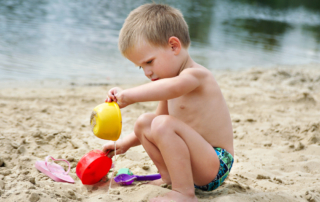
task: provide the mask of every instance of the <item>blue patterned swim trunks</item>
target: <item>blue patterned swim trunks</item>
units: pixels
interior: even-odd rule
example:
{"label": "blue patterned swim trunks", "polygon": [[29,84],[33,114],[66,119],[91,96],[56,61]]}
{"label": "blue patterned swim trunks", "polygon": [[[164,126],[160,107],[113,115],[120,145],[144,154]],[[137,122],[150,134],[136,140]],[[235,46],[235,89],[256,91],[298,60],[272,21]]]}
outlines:
{"label": "blue patterned swim trunks", "polygon": [[214,147],[220,161],[220,167],[217,175],[213,181],[206,185],[202,186],[200,186],[194,185],[195,188],[200,189],[204,191],[211,191],[217,189],[224,181],[228,175],[230,171],[234,161],[233,156],[228,152],[224,149],[216,147]]}

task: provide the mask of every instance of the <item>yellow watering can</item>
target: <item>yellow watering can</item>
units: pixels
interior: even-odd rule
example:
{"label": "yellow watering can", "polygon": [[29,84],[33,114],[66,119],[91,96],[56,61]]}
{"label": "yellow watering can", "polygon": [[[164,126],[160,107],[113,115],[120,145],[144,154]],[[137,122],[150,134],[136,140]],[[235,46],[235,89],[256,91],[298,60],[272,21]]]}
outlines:
{"label": "yellow watering can", "polygon": [[94,135],[102,139],[115,141],[119,139],[121,133],[122,125],[122,121],[120,108],[116,102],[106,102],[104,103],[99,105],[94,108],[92,113],[91,115],[90,122]]}

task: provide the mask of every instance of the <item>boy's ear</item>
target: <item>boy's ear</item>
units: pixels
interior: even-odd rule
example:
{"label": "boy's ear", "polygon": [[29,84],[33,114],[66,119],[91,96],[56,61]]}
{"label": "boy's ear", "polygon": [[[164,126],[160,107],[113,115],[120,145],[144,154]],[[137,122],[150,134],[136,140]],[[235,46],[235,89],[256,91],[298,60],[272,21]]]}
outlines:
{"label": "boy's ear", "polygon": [[172,51],[174,51],[174,54],[177,55],[178,55],[181,50],[182,47],[181,44],[180,40],[177,37],[173,36],[171,37],[170,37],[168,41],[168,45],[169,45]]}

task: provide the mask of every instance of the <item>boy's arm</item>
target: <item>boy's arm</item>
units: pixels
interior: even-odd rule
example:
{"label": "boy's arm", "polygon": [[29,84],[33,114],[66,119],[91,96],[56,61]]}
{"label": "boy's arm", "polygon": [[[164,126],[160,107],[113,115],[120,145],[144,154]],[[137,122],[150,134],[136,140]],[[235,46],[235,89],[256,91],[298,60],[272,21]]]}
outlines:
{"label": "boy's arm", "polygon": [[145,84],[140,86],[128,89],[122,91],[120,96],[125,103],[130,104],[137,102],[169,100],[183,95],[190,92],[196,88],[200,85],[200,76],[197,70],[190,69],[186,69],[178,76],[171,78],[167,78],[163,79],[150,83]]}
{"label": "boy's arm", "polygon": [[165,101],[159,101],[159,103],[155,113],[157,116],[160,115],[168,115],[169,113],[168,111],[167,100],[163,100]]}
{"label": "boy's arm", "polygon": [[[189,92],[198,87],[200,83],[196,77],[191,74],[187,72],[176,77],[168,79],[159,80],[159,81],[137,87],[135,88],[129,89],[128,93],[130,99],[130,93],[137,98],[141,97],[146,99],[141,101],[150,101],[147,99],[157,100],[152,98],[162,97],[161,96],[170,98],[171,99],[182,95]],[[137,146],[141,144],[140,140],[136,136],[134,132],[131,132],[127,137],[122,140],[120,144],[123,149],[118,153],[123,153],[127,151],[131,147]],[[167,99],[161,99],[156,110],[156,115],[165,115],[169,114],[168,112]],[[124,93],[127,90],[121,91],[121,94],[124,94]],[[148,94],[149,91],[149,96],[143,96],[144,94]],[[104,150],[106,150],[110,147],[105,147]],[[138,102],[137,100],[133,102]],[[160,93],[160,96],[157,95]],[[135,96],[135,92],[137,93]]]}
{"label": "boy's arm", "polygon": [[124,146],[125,144],[128,149],[131,147],[134,147],[142,144],[140,143],[139,139],[136,136],[134,132],[130,133],[126,138],[123,139]]}

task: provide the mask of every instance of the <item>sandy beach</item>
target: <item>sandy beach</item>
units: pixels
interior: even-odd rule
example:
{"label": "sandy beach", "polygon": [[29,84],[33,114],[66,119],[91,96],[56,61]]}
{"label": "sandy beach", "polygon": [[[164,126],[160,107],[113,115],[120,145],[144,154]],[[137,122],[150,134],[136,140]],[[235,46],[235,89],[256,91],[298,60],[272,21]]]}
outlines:
{"label": "sandy beach", "polygon": [[[320,201],[320,65],[293,66],[254,69],[239,71],[225,71],[213,72],[221,88],[230,110],[234,130],[235,162],[230,175],[220,188],[211,192],[195,191],[200,202],[211,201],[307,201],[311,202]],[[89,120],[93,108],[104,101],[107,92],[113,85],[89,86],[81,86],[76,85],[68,87],[0,88],[0,201],[29,201],[33,202],[68,201],[105,201],[142,202],[163,194],[169,191],[170,187],[159,187],[141,182],[128,186],[119,186],[113,181],[109,195],[108,190],[112,171],[97,184],[90,186],[83,185],[75,173],[76,164],[83,155],[94,149],[99,149],[107,142],[92,135]],[[115,169],[127,167],[135,174],[141,175],[158,173],[156,168],[142,147],[138,146],[130,149],[126,154],[118,156]],[[70,176],[75,180],[75,184],[55,182],[37,170],[34,165],[37,160],[42,160],[49,155],[55,158],[67,159],[71,164]],[[123,125],[121,139],[132,131],[134,122],[140,114],[155,111],[157,102],[137,103],[122,109]],[[123,89],[136,85],[122,85]],[[66,164],[58,163],[66,168]]]}

